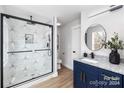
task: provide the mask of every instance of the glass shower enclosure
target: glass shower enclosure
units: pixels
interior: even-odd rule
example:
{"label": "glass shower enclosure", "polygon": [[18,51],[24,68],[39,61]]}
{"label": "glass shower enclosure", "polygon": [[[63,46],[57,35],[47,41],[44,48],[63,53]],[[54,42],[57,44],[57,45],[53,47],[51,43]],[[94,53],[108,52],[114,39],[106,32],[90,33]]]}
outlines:
{"label": "glass shower enclosure", "polygon": [[53,72],[53,26],[48,24],[38,22],[10,15],[5,14],[1,14],[1,69],[1,87],[11,87],[19,85],[26,82],[40,77],[51,73]]}

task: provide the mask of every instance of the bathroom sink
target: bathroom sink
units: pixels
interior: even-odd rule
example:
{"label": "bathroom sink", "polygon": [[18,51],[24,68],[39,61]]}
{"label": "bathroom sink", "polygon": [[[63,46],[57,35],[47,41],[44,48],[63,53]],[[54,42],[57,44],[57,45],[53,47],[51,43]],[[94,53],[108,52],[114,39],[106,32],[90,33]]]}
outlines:
{"label": "bathroom sink", "polygon": [[91,63],[98,63],[98,61],[92,59],[84,58],[80,59],[83,61],[85,61]]}

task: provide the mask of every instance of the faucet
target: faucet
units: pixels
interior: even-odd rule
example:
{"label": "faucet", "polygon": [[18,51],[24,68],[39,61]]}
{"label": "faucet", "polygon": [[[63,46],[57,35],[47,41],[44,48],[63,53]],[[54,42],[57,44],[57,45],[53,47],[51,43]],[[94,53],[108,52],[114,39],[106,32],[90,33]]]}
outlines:
{"label": "faucet", "polygon": [[90,54],[92,59],[94,59],[94,55],[95,56],[93,52],[90,53],[92,54]]}

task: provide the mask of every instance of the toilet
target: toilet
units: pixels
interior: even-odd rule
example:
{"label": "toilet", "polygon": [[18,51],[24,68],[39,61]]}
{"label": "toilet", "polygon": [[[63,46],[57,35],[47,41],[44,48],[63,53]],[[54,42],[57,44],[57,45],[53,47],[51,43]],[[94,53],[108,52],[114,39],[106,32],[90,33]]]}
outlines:
{"label": "toilet", "polygon": [[57,68],[58,70],[61,69],[62,63],[62,61],[59,57],[57,60]]}

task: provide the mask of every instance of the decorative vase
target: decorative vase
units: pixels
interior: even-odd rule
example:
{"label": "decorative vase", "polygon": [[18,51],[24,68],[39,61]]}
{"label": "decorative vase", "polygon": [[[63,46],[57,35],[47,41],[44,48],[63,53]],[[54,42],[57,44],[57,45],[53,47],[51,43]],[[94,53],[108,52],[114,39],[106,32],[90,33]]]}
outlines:
{"label": "decorative vase", "polygon": [[109,55],[109,62],[113,64],[119,64],[120,62],[120,54],[119,54],[117,49],[112,49],[111,53]]}

